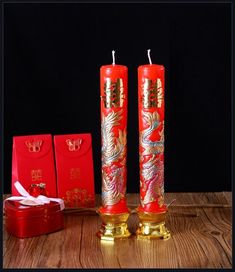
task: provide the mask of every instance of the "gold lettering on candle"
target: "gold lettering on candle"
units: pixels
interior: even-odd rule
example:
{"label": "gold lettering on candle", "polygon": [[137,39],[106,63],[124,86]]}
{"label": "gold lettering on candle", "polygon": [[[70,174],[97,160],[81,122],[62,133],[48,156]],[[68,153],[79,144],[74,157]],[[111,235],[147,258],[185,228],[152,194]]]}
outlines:
{"label": "gold lettering on candle", "polygon": [[102,97],[104,102],[104,107],[107,108],[121,107],[123,106],[124,98],[124,92],[123,81],[121,78],[117,78],[116,82],[114,82],[109,78],[107,78],[105,83],[104,86],[104,96]]}
{"label": "gold lettering on candle", "polygon": [[163,92],[162,83],[160,78],[158,78],[154,81],[150,79],[144,78],[144,81],[142,85],[142,102],[143,108],[147,109],[155,107],[161,108],[161,107],[163,100]]}
{"label": "gold lettering on candle", "polygon": [[162,103],[163,99],[163,92],[162,83],[160,78],[158,78],[157,81],[157,102],[158,100],[157,105],[158,106],[156,107],[161,108]]}

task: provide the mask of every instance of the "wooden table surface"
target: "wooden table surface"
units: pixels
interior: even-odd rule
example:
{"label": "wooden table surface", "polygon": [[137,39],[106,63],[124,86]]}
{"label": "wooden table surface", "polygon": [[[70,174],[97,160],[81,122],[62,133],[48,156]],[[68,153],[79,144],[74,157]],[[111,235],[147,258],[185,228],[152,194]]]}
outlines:
{"label": "wooden table surface", "polygon": [[[106,242],[101,242],[95,235],[99,228],[101,223],[99,216],[94,212],[87,213],[79,211],[65,212],[65,228],[61,231],[42,236],[24,239],[19,239],[9,235],[3,227],[3,268],[232,268],[232,196],[231,192],[218,192],[214,193],[165,193],[165,202],[170,203],[172,199],[177,199],[169,208],[166,226],[170,229],[172,236],[168,241],[157,240],[147,241],[137,240],[135,236],[125,240],[119,240],[114,243]],[[129,230],[134,233],[138,224],[138,219],[137,214],[132,213],[129,219]],[[139,199],[137,194],[127,195],[129,207],[133,209],[138,205]],[[100,197],[97,195],[97,207],[100,203]]]}

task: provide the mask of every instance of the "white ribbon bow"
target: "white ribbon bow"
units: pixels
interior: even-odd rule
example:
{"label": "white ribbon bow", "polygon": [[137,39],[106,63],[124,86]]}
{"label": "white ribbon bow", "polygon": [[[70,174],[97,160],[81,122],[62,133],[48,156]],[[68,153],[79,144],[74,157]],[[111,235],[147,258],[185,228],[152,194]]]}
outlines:
{"label": "white ribbon bow", "polygon": [[13,196],[6,199],[7,200],[20,200],[19,204],[20,203],[24,205],[27,205],[32,206],[48,204],[52,201],[58,202],[60,204],[60,208],[62,211],[65,207],[64,202],[62,199],[58,198],[49,198],[43,195],[40,195],[36,197],[31,196],[25,189],[18,180],[14,184],[15,187],[21,196]]}

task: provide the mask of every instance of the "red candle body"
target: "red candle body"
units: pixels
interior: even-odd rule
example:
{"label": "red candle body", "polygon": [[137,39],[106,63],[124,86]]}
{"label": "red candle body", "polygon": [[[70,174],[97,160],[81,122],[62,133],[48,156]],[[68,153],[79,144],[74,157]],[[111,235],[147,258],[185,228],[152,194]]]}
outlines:
{"label": "red candle body", "polygon": [[139,154],[140,176],[140,197],[141,203],[139,210],[143,212],[158,212],[160,213],[166,211],[166,206],[164,203],[164,66],[160,65],[151,64],[147,65],[138,66],[138,86],[139,118]]}
{"label": "red candle body", "polygon": [[107,65],[101,67],[100,72],[101,111],[101,123],[102,145],[102,206],[100,209],[100,213],[115,214],[128,212],[126,201],[126,144],[127,122],[127,77],[128,70],[126,66],[120,65]]}

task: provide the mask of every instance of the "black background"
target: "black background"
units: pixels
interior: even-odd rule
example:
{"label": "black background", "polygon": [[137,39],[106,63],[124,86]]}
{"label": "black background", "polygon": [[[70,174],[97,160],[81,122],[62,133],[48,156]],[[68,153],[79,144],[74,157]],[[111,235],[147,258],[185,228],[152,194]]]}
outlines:
{"label": "black background", "polygon": [[139,192],[138,155],[137,67],[148,62],[146,50],[151,47],[152,63],[163,64],[166,70],[165,111],[165,191],[212,191],[231,190],[231,131],[230,124],[231,103],[231,17],[229,4],[107,4],[58,4],[4,4],[4,193],[10,193],[12,136],[17,135],[25,135],[49,133],[53,134],[92,133],[95,172],[96,192],[100,192],[101,187],[100,138],[99,70],[101,65],[112,63],[111,50],[116,49],[116,63],[127,65],[129,70],[128,139],[128,171],[127,192]]}

